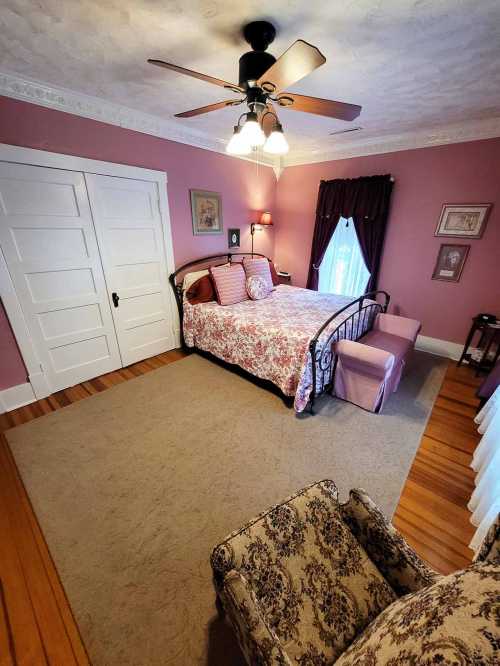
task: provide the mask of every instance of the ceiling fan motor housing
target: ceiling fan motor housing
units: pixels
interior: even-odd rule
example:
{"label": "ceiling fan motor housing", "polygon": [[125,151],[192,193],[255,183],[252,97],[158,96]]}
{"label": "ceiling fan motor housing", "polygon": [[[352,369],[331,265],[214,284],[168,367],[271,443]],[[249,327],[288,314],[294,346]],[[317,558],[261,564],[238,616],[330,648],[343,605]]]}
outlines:
{"label": "ceiling fan motor housing", "polygon": [[257,81],[263,73],[267,71],[276,61],[275,57],[268,53],[263,51],[251,51],[242,55],[239,60],[239,85],[247,90],[249,81]]}
{"label": "ceiling fan motor housing", "polygon": [[276,60],[274,56],[265,52],[269,45],[274,40],[276,33],[274,26],[269,21],[254,21],[243,27],[243,35],[245,39],[251,46],[253,50],[242,55],[239,61],[239,85],[247,89],[248,87],[248,81],[257,81],[263,73],[273,65]]}

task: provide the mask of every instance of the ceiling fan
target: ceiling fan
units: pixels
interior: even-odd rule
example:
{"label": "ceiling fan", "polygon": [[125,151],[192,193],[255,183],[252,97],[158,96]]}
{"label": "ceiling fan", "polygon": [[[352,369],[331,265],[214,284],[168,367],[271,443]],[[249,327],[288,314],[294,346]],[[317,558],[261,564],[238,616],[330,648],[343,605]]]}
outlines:
{"label": "ceiling fan", "polygon": [[176,114],[175,117],[188,118],[231,106],[246,103],[250,111],[241,114],[226,151],[235,154],[247,154],[255,147],[264,146],[264,151],[275,154],[285,154],[289,149],[273,103],[289,109],[349,121],[353,121],[360,113],[362,106],[286,92],[286,88],[294,84],[325,63],[326,59],[316,47],[300,39],[296,41],[277,59],[266,51],[276,36],[275,27],[267,21],[254,21],[244,27],[243,36],[253,49],[239,58],[239,76],[238,85],[157,59],[148,59],[149,63],[220,86],[241,95],[238,99],[226,100]]}

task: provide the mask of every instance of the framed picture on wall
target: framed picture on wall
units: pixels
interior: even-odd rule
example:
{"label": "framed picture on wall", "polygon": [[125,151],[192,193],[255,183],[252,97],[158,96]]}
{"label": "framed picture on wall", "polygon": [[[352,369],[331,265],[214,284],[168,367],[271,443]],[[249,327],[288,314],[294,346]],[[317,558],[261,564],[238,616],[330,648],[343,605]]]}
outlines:
{"label": "framed picture on wall", "polygon": [[232,229],[228,229],[228,248],[239,248],[240,246],[240,229],[238,228],[234,228]]}
{"label": "framed picture on wall", "polygon": [[451,244],[441,244],[432,278],[432,279],[458,282],[460,277],[471,245]]}
{"label": "framed picture on wall", "polygon": [[482,236],[492,204],[444,204],[442,210],[435,233],[436,236],[442,236],[462,238],[478,239]]}
{"label": "framed picture on wall", "polygon": [[190,190],[191,207],[193,231],[193,235],[200,235],[223,234],[222,208],[221,196],[219,193],[199,190]]}

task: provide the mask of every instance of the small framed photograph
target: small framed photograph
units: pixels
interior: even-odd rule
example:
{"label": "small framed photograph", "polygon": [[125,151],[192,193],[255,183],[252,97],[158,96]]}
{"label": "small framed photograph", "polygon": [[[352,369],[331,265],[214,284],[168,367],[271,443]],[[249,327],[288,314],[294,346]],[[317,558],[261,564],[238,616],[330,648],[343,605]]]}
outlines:
{"label": "small framed photograph", "polygon": [[471,245],[452,244],[441,244],[432,278],[432,279],[458,282],[460,277]]}
{"label": "small framed photograph", "polygon": [[492,204],[444,204],[442,210],[435,234],[437,236],[442,236],[462,238],[478,239],[482,236]]}
{"label": "small framed photograph", "polygon": [[228,246],[230,249],[233,248],[239,248],[240,246],[240,229],[238,228],[234,228],[232,229],[228,229]]}
{"label": "small framed photograph", "polygon": [[221,194],[215,192],[196,190],[190,190],[191,207],[193,230],[193,235],[199,235],[222,234],[223,230]]}

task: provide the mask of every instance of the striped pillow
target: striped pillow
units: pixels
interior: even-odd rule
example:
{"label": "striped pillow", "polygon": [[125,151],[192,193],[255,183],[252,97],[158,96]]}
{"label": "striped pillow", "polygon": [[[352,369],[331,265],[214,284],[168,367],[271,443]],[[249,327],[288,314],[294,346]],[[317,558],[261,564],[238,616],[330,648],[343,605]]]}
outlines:
{"label": "striped pillow", "polygon": [[263,257],[261,258],[249,258],[245,257],[243,261],[243,266],[245,271],[246,277],[257,276],[262,277],[266,282],[271,292],[274,288],[271,272],[268,259]]}
{"label": "striped pillow", "polygon": [[231,263],[233,264],[216,267],[210,267],[209,271],[212,277],[215,287],[218,303],[221,305],[229,305],[238,303],[249,299],[246,290],[246,276],[241,263]]}

